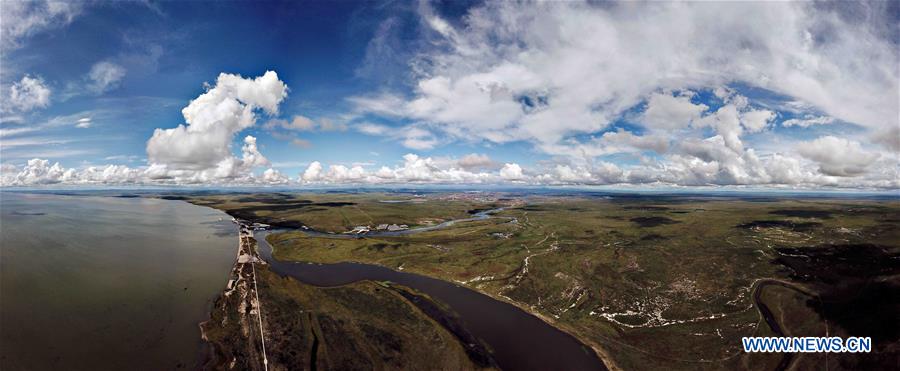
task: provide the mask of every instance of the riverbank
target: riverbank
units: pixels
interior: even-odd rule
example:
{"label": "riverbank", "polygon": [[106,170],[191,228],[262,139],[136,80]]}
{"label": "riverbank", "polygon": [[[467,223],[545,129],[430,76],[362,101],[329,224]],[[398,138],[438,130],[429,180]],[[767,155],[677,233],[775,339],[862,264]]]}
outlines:
{"label": "riverbank", "polygon": [[[208,343],[207,359],[202,362],[202,368],[211,369],[220,364],[240,365],[242,369],[255,370],[266,370],[266,357],[263,344],[264,340],[260,302],[258,298],[256,264],[266,264],[257,256],[256,243],[249,225],[233,220],[238,227],[238,250],[225,289],[215,302],[213,310],[210,314],[210,319],[200,324],[202,339]],[[238,338],[230,339],[228,344],[224,340],[236,332],[243,334]]]}
{"label": "riverbank", "polygon": [[[538,336],[522,332],[524,328],[514,326],[504,331],[489,330],[486,332],[497,340],[491,346],[495,351],[498,347],[506,350],[505,361],[508,365],[517,365],[509,369],[529,369],[541,364],[546,368],[556,368],[568,364],[567,369],[619,369],[597,343],[581,339],[572,328],[564,328],[550,318],[526,306],[504,297],[470,287],[458,286],[454,283],[427,275],[430,279],[445,285],[471,291],[474,295],[484,295],[483,302],[492,301],[508,305],[515,310],[502,309],[503,312],[528,324],[525,328],[547,328],[535,331],[546,335]],[[475,223],[492,219],[492,214],[502,211],[503,207],[489,207],[478,209],[472,209],[462,218],[446,220],[436,225],[421,226],[397,232],[390,231],[367,233],[367,238],[409,236],[424,232],[437,232],[462,223]],[[296,231],[338,241],[355,238],[351,235],[320,232],[305,226]],[[506,339],[511,332],[516,332],[520,339],[536,339],[535,344],[518,347],[500,343],[511,341]],[[248,219],[248,223],[254,222],[278,225],[284,227],[279,221],[269,218],[257,219]],[[548,354],[543,360],[532,357],[537,349],[547,348],[546,343],[555,344],[544,351]],[[478,319],[482,315],[475,313],[464,319],[468,322],[492,322]],[[507,225],[516,226],[518,222],[517,218],[501,217]],[[378,281],[386,279],[373,277],[366,277],[355,281],[368,280]],[[246,212],[234,216],[237,221],[247,217]],[[406,286],[422,289],[406,282],[399,282]],[[278,274],[287,274],[277,270],[277,264],[273,264]],[[264,260],[274,263],[269,257],[263,256]],[[305,283],[319,284],[301,279]],[[341,282],[346,285],[356,281]],[[446,304],[442,297],[437,298]],[[396,279],[387,279],[397,283]],[[204,205],[212,207],[217,205]],[[295,274],[291,277],[298,278]]]}
{"label": "riverbank", "polygon": [[477,339],[467,333],[455,318],[426,296],[399,286],[371,281],[357,282],[335,288],[319,288],[276,273],[260,258],[250,222],[237,219],[240,230],[240,242],[233,275],[226,290],[219,299],[209,321],[203,324],[204,336],[210,345],[212,356],[204,365],[204,369],[235,368],[258,370],[268,368],[273,370],[302,368],[313,369],[359,369],[376,368],[399,369],[422,369],[439,367],[449,370],[476,370],[497,368],[490,355]]}
{"label": "riverbank", "polygon": [[[781,355],[747,354],[740,349],[740,337],[771,333],[753,303],[753,283],[764,276],[802,282],[810,281],[818,293],[839,299],[816,304],[786,290],[769,286],[762,296],[776,316],[789,316],[794,334],[817,334],[823,313],[827,312],[831,330],[882,336],[883,353],[866,357],[832,356],[851,362],[879,362],[890,357],[894,329],[890,326],[874,326],[863,319],[834,315],[854,303],[875,318],[884,317],[892,302],[874,293],[893,292],[890,261],[876,258],[891,255],[898,238],[897,218],[892,218],[900,204],[845,199],[799,200],[784,199],[756,200],[714,197],[653,196],[567,197],[512,194],[456,203],[449,194],[428,195],[429,206],[410,205],[392,210],[397,225],[424,226],[430,213],[448,220],[468,218],[487,209],[508,206],[494,218],[455,223],[453,227],[394,235],[374,233],[344,234],[384,222],[370,211],[386,216],[381,195],[355,193],[334,198],[296,193],[268,202],[265,195],[202,196],[199,201],[224,210],[246,212],[271,222],[298,222],[309,228],[270,236],[277,260],[328,263],[357,261],[398,272],[414,273],[462,285],[528,314],[547,326],[568,332],[593,348],[594,357],[616,360],[614,367],[624,369],[655,369],[739,368],[749,364],[776,367]],[[860,287],[871,296],[859,297],[820,283],[843,282],[856,276],[862,284],[871,277],[877,284]],[[468,215],[447,218],[436,205],[443,202],[457,211],[464,205]],[[814,365],[820,358],[797,356],[791,364]],[[291,206],[308,199],[321,206]],[[315,233],[317,223],[332,228],[321,234]],[[818,268],[836,265],[843,269],[830,271]],[[344,269],[343,263],[326,269]],[[795,318],[804,320],[798,327]]]}
{"label": "riverbank", "polygon": [[594,347],[582,342],[572,334],[553,325],[543,318],[505,300],[498,299],[467,287],[435,278],[391,269],[382,266],[356,263],[317,264],[277,260],[272,257],[272,247],[264,237],[270,232],[257,232],[261,257],[268,262],[273,271],[293,277],[303,282],[324,287],[337,286],[364,280],[389,281],[424,292],[458,313],[472,333],[485,340],[491,348],[501,368],[516,369],[540,369],[557,368],[577,370],[590,370],[605,369],[603,358],[597,355]]}

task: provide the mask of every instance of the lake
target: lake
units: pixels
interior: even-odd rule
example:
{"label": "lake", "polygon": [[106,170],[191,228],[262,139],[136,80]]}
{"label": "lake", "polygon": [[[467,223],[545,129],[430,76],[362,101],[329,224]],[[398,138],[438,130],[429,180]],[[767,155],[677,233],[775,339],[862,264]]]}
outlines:
{"label": "lake", "polygon": [[0,370],[65,369],[69,370],[122,369],[138,370],[193,369],[200,357],[202,346],[198,324],[207,319],[211,303],[224,288],[236,253],[237,231],[230,218],[222,212],[182,202],[156,199],[29,194],[0,191]]}

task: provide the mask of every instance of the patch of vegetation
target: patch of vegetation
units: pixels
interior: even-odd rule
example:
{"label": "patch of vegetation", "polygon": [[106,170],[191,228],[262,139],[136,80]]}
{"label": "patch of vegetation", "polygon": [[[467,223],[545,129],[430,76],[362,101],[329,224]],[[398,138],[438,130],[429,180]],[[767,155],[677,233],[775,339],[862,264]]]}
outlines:
{"label": "patch of vegetation", "polygon": [[212,195],[203,194],[192,196],[189,201],[199,205],[215,207],[234,217],[287,228],[298,228],[307,227],[318,231],[340,233],[349,231],[358,226],[368,226],[374,228],[382,224],[407,225],[411,227],[437,224],[443,221],[465,217],[476,207],[486,207],[483,203],[464,200],[446,202],[439,197],[425,198],[394,194],[374,193],[365,193],[359,194],[336,192],[338,193],[294,194],[281,193],[273,194],[234,194]]}
{"label": "patch of vegetation", "polygon": [[794,231],[810,231],[822,225],[822,223],[814,222],[797,222],[786,220],[758,220],[741,224],[736,227],[739,228],[749,229],[756,228],[785,228]]}
{"label": "patch of vegetation", "polygon": [[887,346],[900,340],[900,280],[895,279],[900,275],[900,248],[893,248],[871,244],[843,244],[798,248],[780,248],[776,262],[789,268],[793,279],[806,283],[815,288],[821,300],[812,300],[808,303],[824,319],[843,328],[849,336],[871,336],[875,345]]}
{"label": "patch of vegetation", "polygon": [[[455,324],[455,318],[429,299],[406,288],[382,285],[366,281],[339,287],[321,288],[303,284],[291,278],[281,277],[265,268],[257,267],[260,301],[262,306],[268,364],[269,369],[314,370],[385,369],[423,369],[468,370],[495,368],[493,361],[480,343],[469,335],[457,324],[454,333],[443,327]],[[218,306],[210,322],[203,327],[214,350],[214,357],[206,364],[205,369],[260,369],[262,359],[247,358],[244,331],[260,331],[257,327],[242,329],[235,319],[237,313],[227,313]],[[257,317],[253,313],[252,317],[254,325]]]}
{"label": "patch of vegetation", "polygon": [[652,217],[637,217],[629,219],[643,228],[652,227],[669,224],[675,224],[679,222],[666,217],[654,216]]}
{"label": "patch of vegetation", "polygon": [[774,210],[768,213],[774,215],[779,215],[788,217],[809,218],[816,218],[827,219],[831,218],[832,212],[825,210],[799,209],[782,209],[780,210]]}
{"label": "patch of vegetation", "polygon": [[[351,261],[375,264],[456,282],[535,313],[601,351],[606,360],[623,369],[727,369],[742,368],[773,369],[785,360],[779,355],[742,353],[741,336],[774,336],[753,301],[754,283],[765,278],[789,283],[794,289],[772,284],[758,293],[775,318],[788,318],[778,324],[790,336],[819,336],[825,325],[821,312],[840,329],[857,336],[875,324],[865,318],[898,323],[895,298],[898,275],[884,261],[897,262],[896,250],[900,245],[900,202],[839,199],[794,200],[771,198],[736,199],[688,197],[595,197],[530,195],[504,196],[511,206],[487,220],[459,223],[449,228],[402,236],[364,236],[360,238],[311,237],[300,231],[269,235],[277,259],[328,263]],[[404,215],[396,220],[449,220],[469,217],[469,210],[494,208],[498,200],[456,200],[449,196],[431,195],[420,201],[388,204],[373,202],[387,195],[294,195],[319,202],[353,200],[357,205],[342,208],[344,216],[331,208],[314,222],[344,228],[343,217],[354,218],[359,214]],[[829,354],[829,363],[874,368],[894,365],[898,348],[896,337],[873,333],[884,345],[870,355]],[[827,246],[874,245],[889,255],[846,255]],[[801,354],[788,360],[793,368],[822,369],[823,357]],[[854,320],[837,318],[839,313],[853,314],[849,307],[866,314]],[[256,214],[267,217],[284,214],[259,210]],[[869,270],[875,275],[854,279],[855,274]],[[295,212],[296,221],[315,215]],[[882,330],[893,333],[891,325]]]}

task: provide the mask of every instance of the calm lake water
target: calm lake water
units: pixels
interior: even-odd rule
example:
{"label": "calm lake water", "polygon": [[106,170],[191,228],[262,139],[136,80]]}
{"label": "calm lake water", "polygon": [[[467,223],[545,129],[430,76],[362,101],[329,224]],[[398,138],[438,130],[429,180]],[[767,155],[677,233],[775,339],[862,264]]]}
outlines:
{"label": "calm lake water", "polygon": [[0,370],[40,370],[51,369],[84,370],[113,369],[164,370],[195,367],[202,346],[198,324],[206,319],[211,303],[224,287],[236,253],[236,229],[224,213],[182,202],[153,199],[55,195],[2,192],[0,196]]}

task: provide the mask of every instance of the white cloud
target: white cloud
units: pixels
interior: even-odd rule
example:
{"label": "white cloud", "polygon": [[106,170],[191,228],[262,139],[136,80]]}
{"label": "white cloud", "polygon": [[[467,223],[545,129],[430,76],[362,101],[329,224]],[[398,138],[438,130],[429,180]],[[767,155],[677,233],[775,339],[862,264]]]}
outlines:
{"label": "white cloud", "polygon": [[[350,165],[334,164],[327,167],[318,161],[313,161],[295,182],[271,167],[258,176],[250,173],[234,178],[204,178],[205,173],[175,173],[157,164],[134,168],[122,165],[93,166],[79,170],[66,168],[42,159],[32,159],[21,168],[4,162],[0,182],[5,186],[20,186],[54,184],[187,184],[193,183],[253,185],[344,184],[495,184],[576,185],[640,184],[692,186],[770,186],[800,188],[838,187],[892,189],[900,188],[900,167],[896,158],[863,154],[855,142],[834,138],[810,142],[814,150],[809,154],[814,160],[777,153],[759,156],[751,148],[738,153],[728,147],[722,137],[718,135],[704,140],[694,140],[681,143],[661,161],[644,161],[641,165],[624,168],[602,160],[582,164],[550,162],[529,170],[515,163],[506,163],[497,170],[465,170],[459,164],[459,160],[424,157],[414,154],[406,154],[399,165],[370,168],[371,162]],[[831,153],[860,159],[848,161],[835,161],[826,154]]]}
{"label": "white cloud", "polygon": [[75,127],[78,128],[89,128],[92,126],[92,122],[91,118],[81,118],[76,121]]}
{"label": "white cloud", "polygon": [[411,126],[404,129],[400,134],[403,138],[402,144],[408,148],[418,150],[428,150],[433,148],[438,144],[438,140],[430,131],[417,127]]}
{"label": "white cloud", "polygon": [[323,168],[320,162],[316,161],[312,161],[307,168],[301,176],[301,180],[308,182],[315,182],[320,180],[321,178]]}
{"label": "white cloud", "polygon": [[36,76],[24,75],[21,80],[10,86],[8,103],[10,108],[17,111],[24,112],[46,107],[50,104],[51,91],[42,78]]}
{"label": "white cloud", "polygon": [[[70,169],[65,169],[57,163],[51,165],[48,160],[38,159],[32,159],[27,162],[23,169],[14,176],[7,180],[5,175],[4,180],[14,184],[42,185],[59,183],[72,178],[74,171]],[[6,172],[14,169],[5,168]]]}
{"label": "white cloud", "polygon": [[120,65],[107,61],[95,63],[86,77],[88,81],[86,89],[94,94],[100,95],[117,87],[126,74],[126,69]]}
{"label": "white cloud", "polygon": [[515,181],[520,180],[524,180],[525,176],[522,169],[518,164],[512,163],[506,163],[501,169],[499,173],[500,177],[506,180]]}
{"label": "white cloud", "polygon": [[271,115],[277,114],[279,104],[287,96],[287,86],[280,80],[275,72],[269,71],[262,76],[252,79],[230,74],[220,74],[215,85],[190,103],[182,112],[187,124],[170,129],[157,129],[147,143],[147,155],[156,177],[179,177],[202,181],[212,179],[241,177],[254,167],[268,164],[267,160],[257,150],[255,137],[248,136],[244,139],[243,156],[240,160],[231,153],[231,142],[238,133],[254,125],[256,121],[255,111],[260,109]]}
{"label": "white cloud", "polygon": [[379,136],[388,134],[394,132],[395,129],[385,125],[376,124],[367,122],[364,122],[359,124],[355,125],[356,130],[362,133],[369,135],[374,135]]}
{"label": "white cloud", "polygon": [[833,123],[835,121],[833,117],[825,116],[817,116],[807,115],[802,118],[797,118],[786,120],[782,122],[782,126],[787,127],[796,126],[800,127],[805,128],[816,125],[824,125]]}
{"label": "white cloud", "polygon": [[615,132],[611,131],[587,141],[569,141],[558,144],[542,144],[538,147],[547,154],[573,157],[584,160],[599,156],[621,153],[632,153],[646,151],[651,151],[661,154],[666,152],[670,146],[669,136],[658,134],[637,135],[624,129],[620,129]]}
{"label": "white cloud", "polygon": [[812,141],[800,143],[796,148],[799,154],[818,163],[820,172],[827,175],[844,177],[857,176],[865,173],[870,165],[881,156],[863,149],[859,142],[832,136],[824,136]]}
{"label": "white cloud", "polygon": [[[839,120],[855,124],[872,133],[888,133],[900,124],[898,58],[891,34],[874,26],[889,18],[881,3],[852,8],[865,17],[844,17],[846,8],[810,3],[614,3],[601,6],[579,2],[519,3],[489,2],[471,9],[458,25],[441,18],[426,2],[419,7],[423,23],[431,29],[426,45],[410,63],[413,90],[404,94],[384,90],[348,99],[362,119],[369,115],[403,119],[415,123],[402,128],[368,124],[356,126],[361,132],[389,137],[412,149],[425,150],[454,140],[496,143],[528,141],[545,154],[564,157],[562,167],[552,167],[534,177],[559,181],[570,179],[587,182],[658,182],[676,184],[812,184],[824,185],[897,184],[889,178],[897,164],[874,159],[868,174],[851,179],[833,176],[858,174],[859,166],[823,166],[795,152],[775,153],[756,136],[745,144],[744,135],[754,132],[788,146],[796,141],[771,128],[782,110],[800,118],[784,122],[782,126],[811,126]],[[641,165],[620,165],[603,172],[597,157],[623,153],[640,159]],[[601,133],[616,120],[640,124],[645,130],[623,130]],[[872,139],[890,150],[900,141],[882,134]],[[728,85],[744,87],[764,94],[742,95]],[[423,131],[418,133],[406,134],[412,127]],[[648,150],[662,156],[650,158]]]}
{"label": "white cloud", "polygon": [[690,101],[690,96],[675,96],[667,94],[652,93],[648,99],[647,108],[643,114],[641,119],[644,124],[651,128],[669,130],[685,128],[695,120],[700,118],[702,114],[708,109],[708,106],[701,104],[695,104]]}
{"label": "white cloud", "polygon": [[323,165],[317,161],[311,163],[299,179],[305,183],[362,183],[373,184],[396,183],[419,183],[458,184],[481,183],[498,183],[509,180],[525,180],[520,167],[516,164],[506,164],[504,168],[506,177],[501,177],[500,172],[472,171],[464,169],[460,166],[459,160],[436,159],[431,157],[422,157],[411,153],[403,156],[403,164],[393,167],[383,166],[374,171],[368,170],[363,165],[354,165],[350,167],[338,164],[329,166],[328,171],[323,171]]}
{"label": "white cloud", "polygon": [[33,1],[2,1],[3,20],[0,24],[0,32],[3,36],[0,42],[0,48],[6,50],[20,47],[24,39],[42,31],[67,25],[81,12],[82,2],[50,1],[37,0]]}
{"label": "white cloud", "polygon": [[765,130],[773,121],[777,115],[772,111],[763,109],[761,110],[754,110],[742,113],[741,115],[741,121],[747,131],[753,133]]}
{"label": "white cloud", "polygon": [[728,104],[721,107],[713,113],[704,117],[697,122],[697,127],[711,127],[723,138],[726,145],[733,150],[740,152],[743,148],[743,144],[740,138],[743,132],[743,128],[740,124],[740,114],[737,107],[732,104]]}
{"label": "white cloud", "polygon": [[[551,142],[570,133],[593,132],[642,100],[667,97],[653,94],[659,90],[719,86],[725,82],[740,81],[807,101],[832,115],[861,125],[876,126],[897,120],[897,57],[892,44],[863,25],[852,24],[810,3],[721,4],[713,3],[654,3],[595,6],[574,2],[521,5],[499,2],[472,9],[459,30],[428,10],[422,16],[437,31],[434,50],[426,50],[417,58],[430,68],[422,71],[412,100],[388,93],[351,99],[362,110],[442,123],[452,132],[495,141],[522,139]],[[520,98],[537,92],[546,96],[544,107],[528,113]],[[655,123],[680,125],[691,116],[661,117]],[[860,68],[857,59],[865,55],[867,68]]]}
{"label": "white cloud", "polygon": [[5,116],[0,116],[0,124],[21,124],[25,123],[25,118],[21,115],[3,115]]}
{"label": "white cloud", "polygon": [[289,183],[290,179],[286,176],[281,173],[277,170],[272,168],[268,168],[270,169],[265,170],[263,174],[262,179],[263,183],[274,185],[281,185]]}
{"label": "white cloud", "polygon": [[249,135],[244,138],[244,143],[242,147],[242,164],[247,167],[250,168],[261,166],[267,166],[271,164],[259,151],[257,147],[257,141],[255,137]]}

